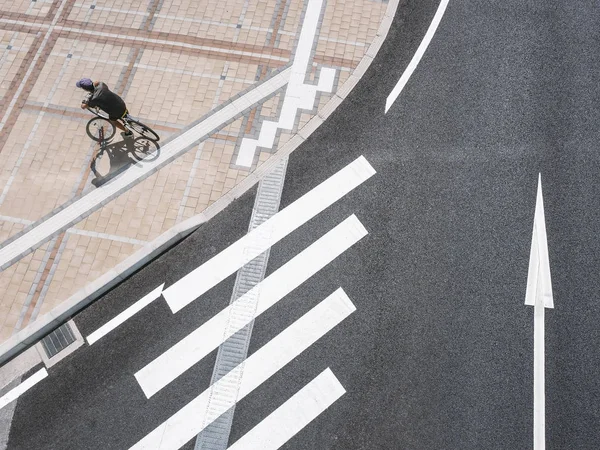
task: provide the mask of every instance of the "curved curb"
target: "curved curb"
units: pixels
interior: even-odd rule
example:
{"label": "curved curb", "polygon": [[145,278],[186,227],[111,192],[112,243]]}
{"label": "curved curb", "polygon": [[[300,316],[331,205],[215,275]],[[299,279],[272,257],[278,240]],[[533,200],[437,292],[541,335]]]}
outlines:
{"label": "curved curb", "polygon": [[242,181],[201,213],[178,224],[93,281],[46,314],[36,320],[0,345],[0,366],[33,344],[102,295],[111,289],[148,263],[168,248],[195,231],[198,227],[212,218],[249,190],[277,165],[281,159],[288,156],[302,144],[337,108],[357,84],[373,61],[388,33],[400,0],[390,0],[376,35],[362,59],[350,76],[327,103],[289,140],[276,153]]}

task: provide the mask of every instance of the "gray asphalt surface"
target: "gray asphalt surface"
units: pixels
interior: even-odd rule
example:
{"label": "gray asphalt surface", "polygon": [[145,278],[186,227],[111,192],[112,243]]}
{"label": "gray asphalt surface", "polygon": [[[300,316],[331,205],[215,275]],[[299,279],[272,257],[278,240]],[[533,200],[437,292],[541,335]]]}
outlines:
{"label": "gray asphalt surface", "polygon": [[[438,6],[438,1],[403,1],[386,42],[362,81],[332,117],[290,159],[282,203],[284,207],[362,154],[379,173],[271,249],[268,274],[354,212],[370,234],[262,316],[254,325],[250,355],[341,285],[355,304],[357,311],[246,398],[237,406],[230,443],[235,441],[328,366],[348,392],[283,447],[293,449],[532,449],[533,310],[524,303],[538,172],[542,175],[555,308],[546,314],[546,432],[548,449],[597,449],[600,441],[600,289],[598,273],[600,217],[599,156],[600,9],[593,1],[450,1],[447,12],[419,67],[387,116],[383,112],[386,98],[416,50]],[[234,277],[230,277],[187,308],[185,314],[172,315],[164,302],[156,302],[93,347],[80,349],[51,370],[48,379],[18,400],[8,449],[127,449],[208,386],[216,351],[147,402],[132,374],[229,303]],[[167,286],[243,235],[247,229],[254,193],[250,192],[217,218],[74,318],[84,336],[164,281]]]}

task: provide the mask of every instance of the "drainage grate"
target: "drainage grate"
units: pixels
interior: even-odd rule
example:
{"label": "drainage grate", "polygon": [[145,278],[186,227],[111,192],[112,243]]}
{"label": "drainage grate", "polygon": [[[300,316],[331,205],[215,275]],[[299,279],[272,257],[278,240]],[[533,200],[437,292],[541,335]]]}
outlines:
{"label": "drainage grate", "polygon": [[68,323],[62,324],[62,326],[55,330],[45,337],[41,341],[48,358],[51,358],[57,354],[75,341],[76,339]]}

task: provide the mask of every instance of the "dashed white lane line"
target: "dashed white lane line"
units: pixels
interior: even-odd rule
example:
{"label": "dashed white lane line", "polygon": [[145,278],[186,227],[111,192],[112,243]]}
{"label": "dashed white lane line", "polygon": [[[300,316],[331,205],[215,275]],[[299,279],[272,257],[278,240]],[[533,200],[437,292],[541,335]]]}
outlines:
{"label": "dashed white lane line", "polygon": [[545,450],[545,308],[554,308],[548,248],[543,201],[541,178],[541,173],[538,179],[538,184],[530,256],[525,305],[534,306],[534,392],[533,419],[534,450]]}
{"label": "dashed white lane line", "polygon": [[135,376],[145,395],[149,398],[174,380],[249,323],[245,319],[233,325],[229,323],[231,315],[230,311],[236,304],[248,301],[255,302],[258,297],[254,319],[271,307],[367,234],[366,230],[357,218],[352,215],[274,272],[245,294],[136,373]]}
{"label": "dashed white lane line", "polygon": [[90,334],[86,339],[89,345],[91,345],[106,335],[149,304],[153,301],[160,297],[164,286],[164,283],[138,301],[119,314],[97,330]]}
{"label": "dashed white lane line", "polygon": [[323,412],[344,394],[345,390],[331,370],[328,368],[314,379],[241,438],[228,448],[231,450],[277,450]]}
{"label": "dashed white lane line", "polygon": [[177,312],[214,286],[232,274],[242,266],[256,257],[299,227],[337,201],[376,173],[373,168],[363,156],[361,156],[294,202],[239,240],[187,275],[166,289],[163,294],[172,311]]}
{"label": "dashed white lane line", "polygon": [[8,392],[0,398],[0,409],[4,407],[21,396],[24,393],[40,381],[48,376],[48,374],[45,368],[43,368],[35,373],[17,386]]}
{"label": "dashed white lane line", "polygon": [[[226,403],[221,406],[223,413],[263,383],[351,314],[356,309],[341,287],[253,354],[243,363],[239,365],[212,386],[231,383],[231,378],[237,378],[241,372],[241,382],[237,398],[232,404]],[[203,419],[211,393],[210,387],[160,425],[132,447],[132,450],[150,449],[175,450],[180,448],[205,428]]]}
{"label": "dashed white lane line", "polygon": [[397,98],[403,89],[419,63],[428,46],[431,41],[444,14],[449,0],[441,0],[435,15],[424,37],[415,54],[399,80],[387,98],[385,108],[385,112],[386,114]]}

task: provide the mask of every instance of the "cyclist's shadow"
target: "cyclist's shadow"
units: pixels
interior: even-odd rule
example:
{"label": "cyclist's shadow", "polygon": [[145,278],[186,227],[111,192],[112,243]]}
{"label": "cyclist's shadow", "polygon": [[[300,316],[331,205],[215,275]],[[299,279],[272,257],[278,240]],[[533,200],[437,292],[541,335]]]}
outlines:
{"label": "cyclist's shadow", "polygon": [[100,149],[93,157],[90,166],[92,172],[94,173],[95,177],[91,182],[95,187],[98,187],[114,178],[126,170],[134,164],[138,164],[142,162],[150,162],[156,160],[160,154],[160,147],[157,142],[151,140],[143,137],[127,138],[123,140],[110,142],[104,141],[100,142]]}

